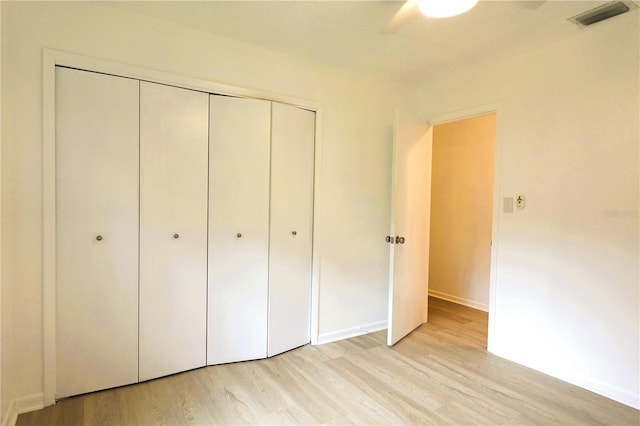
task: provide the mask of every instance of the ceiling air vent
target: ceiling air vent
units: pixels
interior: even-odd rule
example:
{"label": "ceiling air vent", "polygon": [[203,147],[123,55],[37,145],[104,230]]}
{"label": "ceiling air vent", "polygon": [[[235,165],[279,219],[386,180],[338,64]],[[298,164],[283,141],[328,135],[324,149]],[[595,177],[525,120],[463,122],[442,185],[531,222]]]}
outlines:
{"label": "ceiling air vent", "polygon": [[633,1],[613,1],[592,9],[570,18],[569,20],[577,25],[588,26],[624,13],[637,8],[638,7]]}

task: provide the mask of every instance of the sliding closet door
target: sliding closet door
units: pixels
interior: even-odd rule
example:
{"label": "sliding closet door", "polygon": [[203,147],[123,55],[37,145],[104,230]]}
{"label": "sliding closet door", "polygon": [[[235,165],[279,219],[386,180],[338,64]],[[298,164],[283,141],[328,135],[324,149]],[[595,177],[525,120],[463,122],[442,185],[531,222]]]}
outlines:
{"label": "sliding closet door", "polygon": [[141,82],[140,95],[140,215],[140,381],[202,366],[206,364],[207,230],[208,139],[208,94],[157,84]]}
{"label": "sliding closet door", "polygon": [[56,299],[56,326],[57,398],[133,383],[138,380],[138,101],[139,82],[134,80],[57,67],[56,72]]}
{"label": "sliding closet door", "polygon": [[269,295],[268,356],[272,356],[310,342],[310,308],[311,288],[313,189],[315,113],[287,105],[273,103],[272,117],[271,194],[269,281]]}
{"label": "sliding closet door", "polygon": [[208,364],[215,364],[254,359],[266,357],[267,333],[268,246],[269,230],[269,182],[270,102],[221,96],[210,96],[210,130],[209,275]]}

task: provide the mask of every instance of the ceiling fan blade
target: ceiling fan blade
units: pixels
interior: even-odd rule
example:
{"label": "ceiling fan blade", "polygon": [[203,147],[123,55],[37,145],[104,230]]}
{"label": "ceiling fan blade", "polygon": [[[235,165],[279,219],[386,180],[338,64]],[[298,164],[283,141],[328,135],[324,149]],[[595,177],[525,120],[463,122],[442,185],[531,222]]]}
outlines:
{"label": "ceiling fan blade", "polygon": [[382,32],[385,33],[395,33],[398,29],[404,25],[410,20],[416,16],[420,14],[418,6],[417,0],[407,0],[401,7],[387,24]]}

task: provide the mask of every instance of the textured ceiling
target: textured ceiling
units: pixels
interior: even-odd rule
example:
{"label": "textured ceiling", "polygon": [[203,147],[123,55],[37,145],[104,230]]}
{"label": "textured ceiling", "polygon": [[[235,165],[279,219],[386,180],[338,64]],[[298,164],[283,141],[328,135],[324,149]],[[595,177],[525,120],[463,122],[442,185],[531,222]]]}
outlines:
{"label": "textured ceiling", "polygon": [[403,3],[396,1],[181,1],[108,2],[110,5],[137,13],[164,19],[200,30],[331,65],[371,73],[386,79],[415,83],[446,73],[458,68],[522,53],[569,37],[581,31],[588,31],[596,27],[580,28],[567,21],[568,18],[602,4],[607,1],[481,1],[475,8],[461,16],[444,19],[429,19],[418,15],[393,34],[385,34],[381,31]]}

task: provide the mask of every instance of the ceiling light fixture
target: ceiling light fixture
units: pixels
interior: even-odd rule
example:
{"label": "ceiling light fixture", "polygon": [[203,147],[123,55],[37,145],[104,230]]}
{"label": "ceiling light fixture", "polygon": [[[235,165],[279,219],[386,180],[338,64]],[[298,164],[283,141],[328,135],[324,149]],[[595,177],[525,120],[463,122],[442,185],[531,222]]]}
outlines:
{"label": "ceiling light fixture", "polygon": [[458,15],[466,12],[473,8],[477,4],[478,0],[417,0],[419,10],[425,16],[433,18],[444,18]]}

